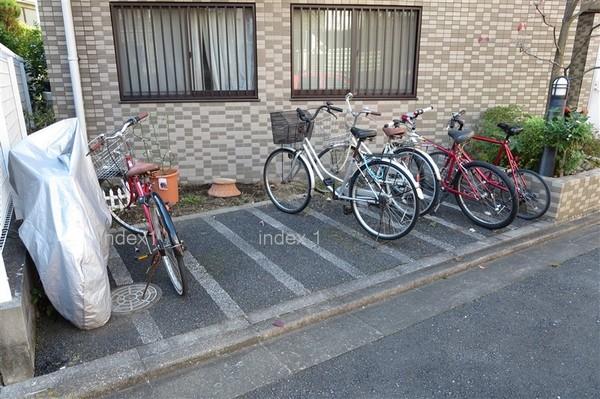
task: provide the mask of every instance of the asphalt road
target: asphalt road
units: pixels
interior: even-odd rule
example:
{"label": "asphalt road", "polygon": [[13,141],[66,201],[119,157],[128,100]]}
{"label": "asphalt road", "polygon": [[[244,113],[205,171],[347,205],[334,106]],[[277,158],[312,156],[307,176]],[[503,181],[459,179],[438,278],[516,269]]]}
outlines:
{"label": "asphalt road", "polygon": [[548,270],[461,307],[445,313],[298,373],[286,379],[251,392],[244,398],[388,398],[395,397],[418,398],[442,397],[471,398],[597,398],[600,394],[600,379],[599,250],[595,250],[559,266],[554,270]]}
{"label": "asphalt road", "polygon": [[114,393],[112,398],[234,398],[387,398],[391,397],[410,398],[597,398],[600,388],[600,227],[596,225],[406,293],[380,304],[337,317],[223,357]]}

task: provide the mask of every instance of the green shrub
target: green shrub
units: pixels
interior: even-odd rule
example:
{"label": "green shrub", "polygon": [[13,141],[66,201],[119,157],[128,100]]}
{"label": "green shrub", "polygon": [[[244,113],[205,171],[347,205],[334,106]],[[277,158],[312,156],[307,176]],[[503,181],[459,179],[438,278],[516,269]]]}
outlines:
{"label": "green shrub", "polygon": [[569,117],[563,118],[556,118],[551,121],[547,122],[544,134],[544,144],[557,150],[555,175],[561,176],[571,174],[577,170],[585,158],[583,148],[594,140],[593,131],[593,127],[586,116],[573,112]]}
{"label": "green shrub", "polygon": [[14,0],[0,0],[0,42],[12,51],[23,58],[28,76],[28,84],[32,107],[32,114],[25,116],[35,124],[29,127],[35,126],[35,130],[46,126],[54,121],[54,114],[46,102],[42,93],[51,90],[47,74],[47,67],[41,30],[37,27],[30,27],[21,23],[18,19],[20,12],[20,8]]}
{"label": "green shrub", "polygon": [[[526,116],[522,108],[516,105],[510,105],[506,106],[499,106],[490,108],[483,113],[476,129],[478,135],[499,139],[505,138],[505,134],[497,125],[502,122],[512,125],[522,124]],[[474,158],[484,161],[492,163],[496,157],[499,147],[496,145],[475,140],[471,140],[468,145],[467,150]]]}
{"label": "green shrub", "polygon": [[544,137],[546,122],[542,117],[532,116],[525,119],[523,123],[523,131],[518,135],[511,139],[513,153],[518,159],[520,168],[537,170],[543,152],[544,144]]}

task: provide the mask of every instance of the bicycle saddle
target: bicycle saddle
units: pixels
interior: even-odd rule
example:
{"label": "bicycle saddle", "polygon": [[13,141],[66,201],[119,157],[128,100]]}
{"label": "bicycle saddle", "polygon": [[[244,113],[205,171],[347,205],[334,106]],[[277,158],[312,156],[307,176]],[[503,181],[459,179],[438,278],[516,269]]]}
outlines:
{"label": "bicycle saddle", "polygon": [[518,126],[511,126],[505,123],[499,123],[497,126],[503,130],[508,136],[518,135],[521,131],[522,133],[523,128]]}
{"label": "bicycle saddle", "polygon": [[386,125],[383,129],[384,133],[389,137],[400,136],[398,135],[402,135],[407,132],[405,131],[407,130],[405,126],[393,127]]}
{"label": "bicycle saddle", "polygon": [[358,139],[365,139],[374,137],[377,135],[377,131],[375,130],[359,129],[361,128],[352,127],[351,129],[351,133]]}
{"label": "bicycle saddle", "polygon": [[126,177],[130,177],[147,173],[159,170],[160,169],[159,165],[156,164],[137,161],[132,168],[129,169],[126,173]]}
{"label": "bicycle saddle", "polygon": [[448,134],[457,144],[461,144],[467,141],[474,136],[474,132],[471,129],[465,128],[461,130],[455,129],[450,129],[448,130]]}

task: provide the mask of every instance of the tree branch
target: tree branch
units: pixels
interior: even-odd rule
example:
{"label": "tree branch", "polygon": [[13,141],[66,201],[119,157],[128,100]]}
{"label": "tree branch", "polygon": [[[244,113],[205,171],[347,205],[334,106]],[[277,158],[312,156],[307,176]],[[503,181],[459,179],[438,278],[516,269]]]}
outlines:
{"label": "tree branch", "polygon": [[524,44],[518,44],[520,52],[524,53],[538,60],[549,63],[559,68],[564,69],[563,66],[557,63],[552,60],[544,58],[532,53],[526,48]]}
{"label": "tree branch", "polygon": [[540,14],[542,18],[542,22],[553,30],[553,38],[554,44],[557,49],[559,49],[556,33],[556,26],[553,25],[548,22],[545,14],[540,8],[538,3],[535,3],[535,7],[536,11]]}

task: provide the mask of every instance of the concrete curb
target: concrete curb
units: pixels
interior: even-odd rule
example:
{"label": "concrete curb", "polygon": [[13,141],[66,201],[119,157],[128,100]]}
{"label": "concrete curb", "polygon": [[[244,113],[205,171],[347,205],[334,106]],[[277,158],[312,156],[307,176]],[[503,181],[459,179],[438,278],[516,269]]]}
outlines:
{"label": "concrete curb", "polygon": [[[90,397],[108,393],[226,353],[254,345],[263,341],[320,321],[379,302],[407,291],[469,269],[550,239],[557,238],[574,230],[600,223],[600,214],[595,214],[582,219],[562,224],[553,224],[546,222],[537,222],[523,228],[504,233],[506,241],[494,239],[492,244],[483,248],[477,244],[463,250],[460,255],[447,258],[435,257],[425,261],[426,266],[418,270],[404,274],[398,272],[403,265],[397,268],[379,273],[369,284],[356,281],[354,286],[333,287],[320,293],[323,301],[292,310],[280,316],[270,318],[266,315],[248,315],[256,322],[248,327],[246,320],[231,320],[220,325],[193,331],[58,371],[20,383],[0,388],[0,398],[18,398],[59,397],[63,398]],[[276,317],[284,322],[283,327],[274,327],[273,322]]]}

